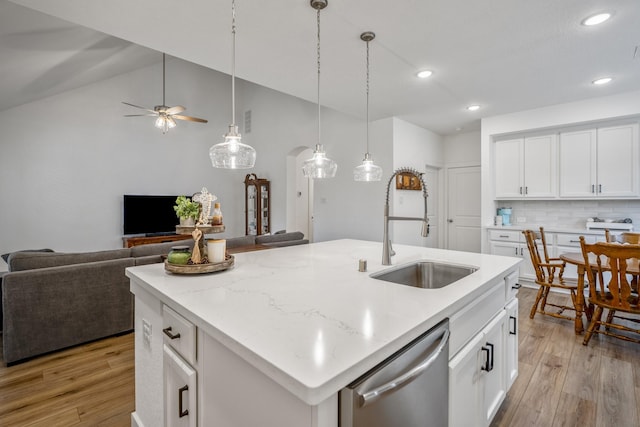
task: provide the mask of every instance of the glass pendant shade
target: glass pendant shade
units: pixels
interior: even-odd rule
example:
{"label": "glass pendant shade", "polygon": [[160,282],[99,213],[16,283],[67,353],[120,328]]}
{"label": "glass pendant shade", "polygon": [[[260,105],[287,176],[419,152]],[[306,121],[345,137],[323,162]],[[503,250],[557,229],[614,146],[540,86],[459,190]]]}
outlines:
{"label": "glass pendant shade", "polygon": [[364,158],[362,164],[354,168],[354,180],[357,181],[371,182],[372,181],[380,181],[382,177],[383,172],[381,167],[375,164],[368,153],[366,153]]}
{"label": "glass pendant shade", "polygon": [[337,170],[337,163],[327,157],[322,145],[317,144],[312,157],[304,162],[302,168],[304,177],[315,179],[334,178]]}
{"label": "glass pendant shade", "polygon": [[256,158],[256,150],[251,146],[241,142],[241,136],[238,132],[237,126],[231,125],[228,133],[224,137],[224,141],[211,147],[209,152],[213,167],[231,169],[246,169],[254,167]]}

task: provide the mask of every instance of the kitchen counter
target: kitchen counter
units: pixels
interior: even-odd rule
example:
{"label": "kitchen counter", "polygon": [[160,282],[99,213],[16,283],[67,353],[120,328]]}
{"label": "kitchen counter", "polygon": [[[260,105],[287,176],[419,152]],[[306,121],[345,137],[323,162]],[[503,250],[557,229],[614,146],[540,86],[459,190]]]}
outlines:
{"label": "kitchen counter", "polygon": [[[176,311],[307,404],[315,405],[326,399],[444,318],[448,317],[483,293],[490,283],[516,267],[520,260],[514,258],[399,245],[393,245],[397,255],[391,259],[395,266],[415,260],[424,259],[475,266],[476,272],[443,289],[419,289],[372,279],[369,274],[390,267],[381,265],[382,243],[352,240],[338,240],[265,251],[235,254],[235,268],[219,273],[195,276],[170,274],[159,264],[127,268],[126,275],[132,279],[131,289],[135,295],[144,290]],[[357,271],[360,258],[368,260],[368,272]]]}
{"label": "kitchen counter", "polygon": [[[573,228],[560,226],[547,226],[543,225],[545,233],[563,233],[587,235],[604,235],[604,229]],[[495,225],[484,227],[488,230],[522,231],[528,229],[535,230],[539,230],[541,224],[516,224],[518,225],[504,226],[493,226]],[[610,230],[614,232],[618,232],[621,230]]]}

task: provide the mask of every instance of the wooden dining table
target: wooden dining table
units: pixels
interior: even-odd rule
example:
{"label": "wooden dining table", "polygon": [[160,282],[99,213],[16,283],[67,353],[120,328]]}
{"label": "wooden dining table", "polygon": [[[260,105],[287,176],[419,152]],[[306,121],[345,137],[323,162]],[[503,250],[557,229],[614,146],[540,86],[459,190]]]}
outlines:
{"label": "wooden dining table", "polygon": [[[582,334],[584,331],[584,327],[582,321],[582,313],[586,315],[588,321],[590,321],[592,312],[591,308],[585,304],[584,292],[585,288],[585,277],[586,269],[584,257],[581,252],[571,252],[567,253],[559,254],[559,258],[567,263],[577,266],[577,275],[576,306],[575,329],[575,334]],[[628,274],[639,275],[640,273],[640,261],[636,259],[628,265],[627,270]],[[589,254],[589,262],[595,264],[596,260],[595,256]]]}

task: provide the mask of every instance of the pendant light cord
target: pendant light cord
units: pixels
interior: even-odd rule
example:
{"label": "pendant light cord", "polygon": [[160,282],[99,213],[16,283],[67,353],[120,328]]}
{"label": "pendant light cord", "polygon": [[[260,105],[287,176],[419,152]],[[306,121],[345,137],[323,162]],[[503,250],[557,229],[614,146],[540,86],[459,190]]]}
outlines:
{"label": "pendant light cord", "polygon": [[366,154],[368,157],[369,151],[369,81],[370,77],[369,68],[369,41],[366,41],[366,146],[367,150]]}
{"label": "pendant light cord", "polygon": [[320,92],[320,72],[321,68],[320,63],[320,9],[317,9],[317,97],[318,119],[318,145],[321,145],[321,115]]}
{"label": "pendant light cord", "polygon": [[235,128],[236,123],[235,118],[235,61],[236,29],[236,21],[235,0],[232,0],[232,123],[231,125]]}

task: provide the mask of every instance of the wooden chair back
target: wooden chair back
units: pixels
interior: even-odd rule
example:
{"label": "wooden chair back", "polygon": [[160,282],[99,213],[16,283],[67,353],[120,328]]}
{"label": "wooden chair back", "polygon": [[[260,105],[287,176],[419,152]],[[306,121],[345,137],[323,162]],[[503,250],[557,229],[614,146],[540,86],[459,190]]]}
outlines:
{"label": "wooden chair back", "polygon": [[[536,274],[537,283],[553,283],[559,265],[556,265],[550,262],[551,258],[549,256],[543,228],[541,227],[539,232],[534,230],[523,230],[533,268]],[[541,247],[544,257],[543,259],[540,253],[539,247]]]}
{"label": "wooden chair back", "polygon": [[612,235],[609,229],[605,229],[605,242],[617,243],[640,244],[640,233],[634,232],[624,232],[617,236],[616,235]]}
{"label": "wooden chair back", "polygon": [[599,242],[592,244],[587,243],[582,235],[580,241],[585,264],[585,268],[589,284],[590,302],[598,304],[610,309],[631,312],[639,312],[637,293],[632,295],[632,283],[634,274],[638,274],[638,261],[640,257],[640,245],[633,244],[623,245],[605,242]]}

